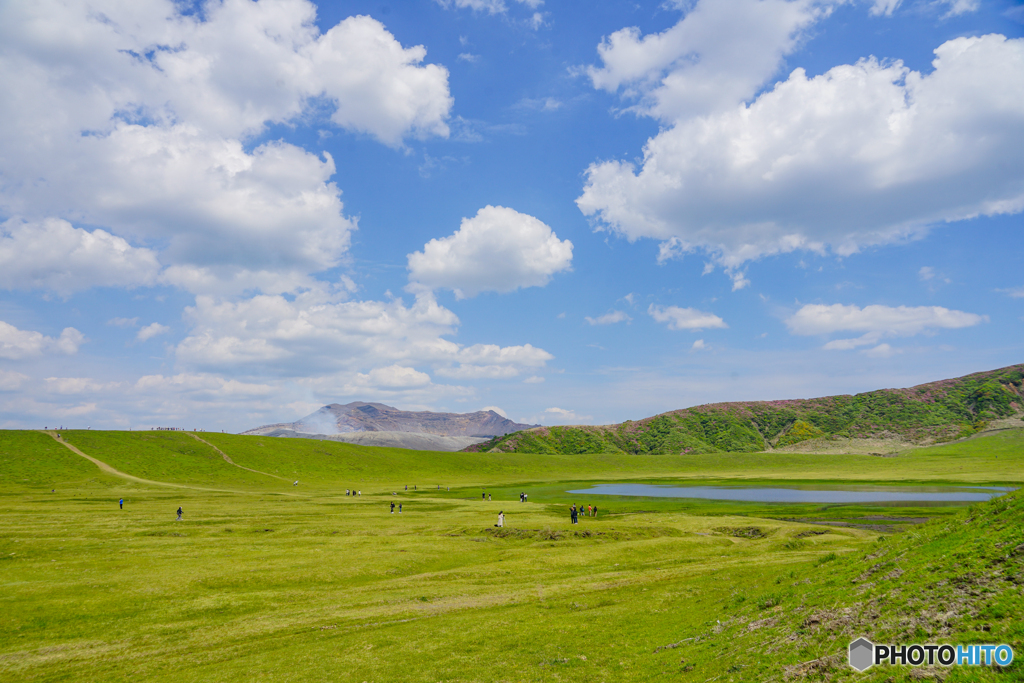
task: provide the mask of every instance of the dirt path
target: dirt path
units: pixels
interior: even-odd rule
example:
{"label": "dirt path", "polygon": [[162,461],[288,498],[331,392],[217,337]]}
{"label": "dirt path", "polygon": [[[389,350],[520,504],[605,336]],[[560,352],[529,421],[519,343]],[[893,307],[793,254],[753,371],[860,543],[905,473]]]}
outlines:
{"label": "dirt path", "polygon": [[224,493],[251,494],[255,493],[259,495],[267,494],[276,495],[298,496],[300,494],[271,492],[258,492],[208,488],[150,480],[138,477],[119,471],[106,463],[86,454],[73,445],[58,436],[56,432],[47,430],[42,432],[48,435],[56,441],[78,455],[88,460],[97,466],[103,472],[137,483],[150,485],[183,489]]}
{"label": "dirt path", "polygon": [[281,480],[282,481],[289,481],[288,479],[275,475],[249,468],[234,463],[228,455],[209,442],[201,438],[194,433],[188,432],[190,436],[213,449],[216,452],[220,454],[227,463],[244,470]]}

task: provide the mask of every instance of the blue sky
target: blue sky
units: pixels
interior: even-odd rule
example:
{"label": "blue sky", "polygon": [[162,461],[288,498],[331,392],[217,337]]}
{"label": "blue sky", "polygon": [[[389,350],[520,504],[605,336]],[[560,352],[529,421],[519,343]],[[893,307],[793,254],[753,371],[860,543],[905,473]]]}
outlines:
{"label": "blue sky", "polygon": [[234,431],[300,417],[330,402],[380,401],[408,409],[468,411],[491,407],[516,420],[547,424],[619,422],[705,402],[806,397],[909,385],[1019,363],[1024,352],[1024,5],[966,0],[714,0],[620,3],[495,0],[320,3],[278,0],[106,2],[9,2],[0,7],[0,335],[0,427],[83,426],[106,428],[173,426]]}

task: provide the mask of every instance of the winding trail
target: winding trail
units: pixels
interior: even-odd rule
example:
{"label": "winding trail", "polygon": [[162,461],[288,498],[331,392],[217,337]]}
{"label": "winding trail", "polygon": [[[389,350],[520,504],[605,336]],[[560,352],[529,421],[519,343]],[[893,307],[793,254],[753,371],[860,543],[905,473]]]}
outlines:
{"label": "winding trail", "polygon": [[[120,471],[104,462],[84,453],[76,447],[57,435],[56,431],[40,430],[71,451],[95,464],[101,471],[136,483],[150,485],[182,489],[224,493],[252,495],[279,495],[301,497],[309,497],[301,494],[281,492],[262,492],[226,489],[209,488],[151,480],[134,476]],[[230,461],[227,456],[221,453],[226,460]]]}
{"label": "winding trail", "polygon": [[262,475],[274,478],[283,481],[289,481],[288,479],[275,475],[242,466],[233,462],[229,456],[217,447],[209,442],[201,438],[194,433],[186,432],[191,436],[198,441],[208,446],[221,455],[226,462],[238,468]]}

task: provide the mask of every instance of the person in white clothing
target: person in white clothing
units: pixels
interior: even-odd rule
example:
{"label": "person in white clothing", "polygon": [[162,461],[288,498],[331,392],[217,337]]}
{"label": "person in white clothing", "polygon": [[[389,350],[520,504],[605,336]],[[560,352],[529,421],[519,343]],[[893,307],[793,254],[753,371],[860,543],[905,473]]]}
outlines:
{"label": "person in white clothing", "polygon": [[497,526],[499,527],[503,527],[504,525],[504,515],[503,511],[500,511],[498,517],[498,522]]}

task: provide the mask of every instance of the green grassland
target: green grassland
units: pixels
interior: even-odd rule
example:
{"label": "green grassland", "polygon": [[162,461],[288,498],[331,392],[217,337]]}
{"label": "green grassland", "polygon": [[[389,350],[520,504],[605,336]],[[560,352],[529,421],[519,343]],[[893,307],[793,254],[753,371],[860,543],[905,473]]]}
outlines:
{"label": "green grassland", "polygon": [[[1006,670],[879,667],[859,675],[844,665],[845,646],[861,634],[882,642],[1008,642],[1024,654],[1024,495],[1017,493],[968,507],[803,506],[593,496],[602,513],[570,526],[565,504],[582,499],[565,491],[607,481],[695,482],[1017,484],[1024,478],[1024,429],[886,457],[781,453],[686,454],[432,453],[304,440],[181,432],[61,432],[69,444],[140,482],[108,473],[41,432],[0,432],[0,680],[35,681],[660,681],[907,680],[924,675],[955,681],[1022,680],[1019,661]],[[863,526],[837,527],[786,520],[857,521],[876,516],[931,517],[894,535]],[[506,529],[494,527],[499,510],[506,513]],[[390,513],[390,502],[402,503],[402,515]],[[186,512],[182,522],[173,521],[178,505]]]}
{"label": "green grassland", "polygon": [[886,389],[854,395],[842,395],[812,399],[709,404],[666,413],[646,419],[605,426],[542,427],[498,437],[469,448],[481,451],[581,454],[586,453],[685,453],[759,452],[772,448],[784,448],[804,441],[826,437],[843,438],[898,437],[914,443],[935,443],[967,437],[984,429],[991,420],[1015,415],[1024,407],[1024,364],[904,389]]}

